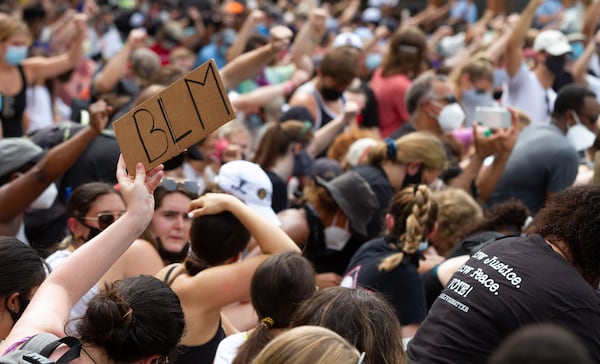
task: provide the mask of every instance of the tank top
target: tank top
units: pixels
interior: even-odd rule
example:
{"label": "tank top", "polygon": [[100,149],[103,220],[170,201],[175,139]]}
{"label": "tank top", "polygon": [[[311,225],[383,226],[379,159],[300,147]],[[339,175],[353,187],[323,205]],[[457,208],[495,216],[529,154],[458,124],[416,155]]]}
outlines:
{"label": "tank top", "polygon": [[[325,125],[335,118],[338,114],[329,108],[312,82],[307,82],[298,89],[299,91],[304,92],[310,93],[313,97],[317,105],[318,110],[315,116],[314,125],[314,130],[317,130]],[[344,100],[342,95],[339,101],[340,105],[340,109],[343,109]]]}
{"label": "tank top", "polygon": [[24,132],[23,129],[22,119],[26,104],[26,93],[27,83],[25,75],[21,65],[17,65],[18,70],[21,77],[22,83],[21,88],[16,95],[1,95],[2,99],[2,104],[0,112],[0,117],[2,121],[2,129],[4,137],[22,137]]}
{"label": "tank top", "polygon": [[[201,345],[193,346],[188,346],[182,345],[178,348],[175,361],[175,364],[201,364],[205,363],[212,364],[219,344],[226,336],[225,332],[219,320],[219,326],[214,336],[207,342]],[[174,264],[167,272],[163,280],[166,283],[170,286],[177,277],[186,271],[180,271],[171,278],[172,272],[181,264]]]}

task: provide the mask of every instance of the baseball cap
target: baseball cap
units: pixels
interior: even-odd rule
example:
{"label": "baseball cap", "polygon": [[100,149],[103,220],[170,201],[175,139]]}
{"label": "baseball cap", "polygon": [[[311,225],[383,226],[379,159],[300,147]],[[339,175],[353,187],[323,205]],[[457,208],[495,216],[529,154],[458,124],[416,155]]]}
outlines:
{"label": "baseball cap", "polygon": [[367,226],[379,206],[377,198],[375,194],[367,182],[358,174],[352,171],[348,171],[344,173],[328,182],[318,176],[316,179],[317,184],[325,187],[332,197],[335,202],[349,220],[352,229],[362,235],[367,236]]}
{"label": "baseball cap", "polygon": [[39,160],[44,154],[44,150],[33,142],[25,138],[4,138],[0,140],[0,176],[4,176],[12,172],[17,170],[29,162]]}
{"label": "baseball cap", "polygon": [[376,7],[369,7],[362,12],[361,17],[362,21],[366,23],[377,23],[381,20],[382,14],[380,9]]}
{"label": "baseball cap", "polygon": [[561,32],[557,30],[544,30],[537,35],[534,41],[533,50],[537,52],[544,51],[553,56],[558,56],[563,55],[572,51],[569,41],[566,35]]}
{"label": "baseball cap", "polygon": [[342,32],[336,36],[332,44],[332,48],[337,48],[347,46],[362,50],[363,46],[363,42],[361,38],[357,34],[350,32]]}
{"label": "baseball cap", "polygon": [[342,174],[343,171],[340,165],[336,160],[324,157],[322,157],[315,160],[313,168],[314,177],[319,177],[325,180],[325,181],[329,181]]}
{"label": "baseball cap", "polygon": [[273,190],[271,181],[268,176],[258,164],[243,160],[234,160],[226,163],[220,167],[219,172],[215,179],[217,186],[225,192],[234,196],[245,202],[247,206],[277,226],[282,225],[271,206],[272,202],[272,194]]}

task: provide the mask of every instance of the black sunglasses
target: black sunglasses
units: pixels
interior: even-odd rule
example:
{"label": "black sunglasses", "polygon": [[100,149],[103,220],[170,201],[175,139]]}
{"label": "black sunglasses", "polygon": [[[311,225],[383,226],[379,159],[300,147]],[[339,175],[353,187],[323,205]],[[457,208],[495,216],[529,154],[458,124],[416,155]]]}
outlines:
{"label": "black sunglasses", "polygon": [[123,216],[124,212],[114,213],[110,213],[106,212],[104,213],[100,213],[95,217],[84,217],[81,219],[88,220],[97,221],[98,226],[100,230],[104,230],[122,216]]}
{"label": "black sunglasses", "polygon": [[161,185],[166,191],[171,192],[180,191],[189,194],[194,195],[198,195],[199,189],[198,185],[192,181],[187,181],[179,182],[173,179],[167,178],[162,178]]}

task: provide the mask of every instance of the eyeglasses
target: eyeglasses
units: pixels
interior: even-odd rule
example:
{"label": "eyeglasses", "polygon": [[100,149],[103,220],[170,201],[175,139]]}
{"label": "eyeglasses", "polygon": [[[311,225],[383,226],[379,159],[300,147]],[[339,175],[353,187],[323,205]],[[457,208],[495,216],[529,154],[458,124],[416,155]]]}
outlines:
{"label": "eyeglasses", "polygon": [[197,195],[199,191],[199,187],[195,182],[191,181],[187,181],[179,182],[173,179],[167,178],[162,178],[161,185],[166,191],[170,192],[174,192],[178,191],[193,195]]}
{"label": "eyeglasses", "polygon": [[457,101],[456,97],[454,95],[450,94],[448,95],[432,97],[431,98],[431,99],[438,100],[442,100],[449,104],[456,103]]}
{"label": "eyeglasses", "polygon": [[97,221],[98,226],[100,230],[104,230],[105,229],[117,220],[122,216],[123,216],[125,212],[112,213],[108,212],[106,213],[100,213],[95,217],[82,217],[82,219],[87,220]]}
{"label": "eyeglasses", "polygon": [[357,363],[358,364],[364,364],[365,362],[366,356],[366,352],[362,352]]}

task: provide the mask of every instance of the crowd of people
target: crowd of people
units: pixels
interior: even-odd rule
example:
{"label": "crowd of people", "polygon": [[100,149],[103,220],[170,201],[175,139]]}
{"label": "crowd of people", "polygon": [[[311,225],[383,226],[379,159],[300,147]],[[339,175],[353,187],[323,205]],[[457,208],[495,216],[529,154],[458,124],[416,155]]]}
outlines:
{"label": "crowd of people", "polygon": [[[600,225],[600,2],[586,0],[530,0],[513,9],[508,1],[300,0],[132,0],[26,1],[0,0],[0,301],[0,363],[31,362],[31,350],[53,362],[110,363],[355,363],[378,364],[431,363],[600,363],[600,249],[595,245]],[[179,155],[150,170],[124,163],[112,124],[148,99],[209,59],[214,59],[236,116]]]}

